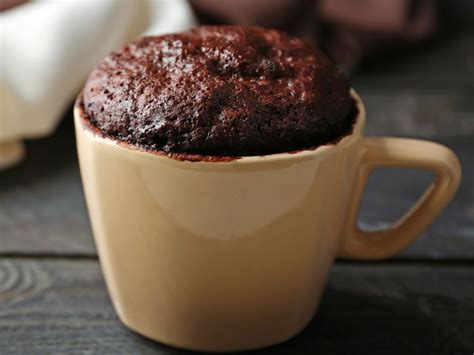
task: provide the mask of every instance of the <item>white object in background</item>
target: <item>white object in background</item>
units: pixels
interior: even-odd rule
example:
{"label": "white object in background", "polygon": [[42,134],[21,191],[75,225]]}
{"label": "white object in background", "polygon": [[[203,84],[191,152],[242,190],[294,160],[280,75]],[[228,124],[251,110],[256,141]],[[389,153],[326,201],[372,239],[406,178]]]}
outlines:
{"label": "white object in background", "polygon": [[95,1],[73,0],[37,0],[0,13],[0,170],[16,163],[24,156],[23,139],[45,136],[53,131],[67,106],[71,103],[89,73],[98,60],[114,49],[119,47],[127,41],[141,34],[156,34],[181,31],[195,24],[195,20],[189,4],[184,0],[107,0]]}

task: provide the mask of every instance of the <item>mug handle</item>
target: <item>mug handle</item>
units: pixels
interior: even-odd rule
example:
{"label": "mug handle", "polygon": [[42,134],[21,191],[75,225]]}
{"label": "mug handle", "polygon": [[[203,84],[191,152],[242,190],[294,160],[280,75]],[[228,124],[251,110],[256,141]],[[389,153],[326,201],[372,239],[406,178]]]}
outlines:
{"label": "mug handle", "polygon": [[[364,139],[361,158],[355,183],[354,194],[349,208],[347,237],[343,242],[338,256],[343,258],[364,259],[376,259],[385,258],[393,255],[405,248],[428,227],[453,197],[459,185],[461,176],[461,168],[458,158],[451,150],[444,146],[433,142],[420,140],[390,137],[369,137]],[[374,169],[389,166],[416,168],[432,171],[436,176],[435,181],[431,184],[423,195],[408,211],[400,220],[386,229],[375,231],[363,231],[358,227],[357,218],[363,194],[368,178]]]}

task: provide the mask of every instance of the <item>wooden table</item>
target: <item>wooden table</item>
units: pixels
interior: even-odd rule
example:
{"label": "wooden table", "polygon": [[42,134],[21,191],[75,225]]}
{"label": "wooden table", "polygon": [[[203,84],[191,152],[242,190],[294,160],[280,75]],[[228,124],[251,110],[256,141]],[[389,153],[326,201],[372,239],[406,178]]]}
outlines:
{"label": "wooden table", "polygon": [[[353,80],[353,85],[363,98],[368,110],[368,133],[435,139],[451,147],[460,157],[463,167],[463,179],[459,193],[441,217],[405,252],[389,261],[369,263],[340,261],[334,266],[319,312],[310,325],[299,335],[287,343],[256,353],[269,354],[473,354],[474,347],[474,32],[466,32],[425,46],[410,56],[364,68]],[[0,354],[176,354],[184,352],[148,340],[127,330],[118,320],[112,308],[100,270],[85,208],[76,157],[71,116],[69,111],[57,131],[51,138],[28,142],[28,158],[17,168],[0,174]],[[375,173],[370,182],[361,215],[362,225],[369,228],[380,227],[395,220],[421,193],[431,180],[430,173],[400,169],[389,169]]]}

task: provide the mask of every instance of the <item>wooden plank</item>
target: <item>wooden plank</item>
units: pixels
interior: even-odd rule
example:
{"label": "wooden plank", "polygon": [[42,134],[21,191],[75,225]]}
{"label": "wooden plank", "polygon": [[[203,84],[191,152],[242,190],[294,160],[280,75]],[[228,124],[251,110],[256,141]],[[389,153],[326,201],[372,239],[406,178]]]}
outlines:
{"label": "wooden plank", "polygon": [[[0,174],[0,254],[21,254],[96,255],[85,206],[77,163],[72,126],[68,119],[53,137],[28,143],[28,156],[25,162],[16,168]],[[474,167],[472,163],[474,155],[474,141],[451,140],[441,140],[456,151],[460,158],[464,169],[461,187],[455,199],[442,216],[412,248],[402,255],[403,257],[418,258],[474,258]],[[366,200],[361,215],[364,226],[371,228],[382,226],[396,219],[414,200],[431,181],[428,175],[397,169],[393,169],[375,176],[374,183],[369,185]]]}
{"label": "wooden plank", "polygon": [[408,84],[386,85],[379,83],[375,84],[363,79],[357,79],[353,81],[353,86],[361,96],[365,104],[367,113],[366,134],[371,135],[390,135],[431,139],[460,139],[474,141],[474,99],[474,80],[469,84],[453,84],[433,85],[428,83],[418,84]]}
{"label": "wooden plank", "polygon": [[43,139],[29,141],[27,145],[27,159],[15,168],[0,173],[0,253],[6,253],[22,252],[27,253],[66,253],[86,255],[95,255],[95,250],[88,221],[79,173],[72,120],[70,113],[64,119],[58,130],[50,137]]}
{"label": "wooden plank", "polygon": [[156,345],[129,332],[119,323],[110,303],[98,265],[97,261],[59,261],[7,260],[0,261],[0,354],[114,354],[151,353]]}
{"label": "wooden plank", "polygon": [[[473,267],[460,265],[345,264],[334,267],[318,314],[306,329],[291,341],[256,353],[267,354],[421,354],[471,354],[474,347],[474,285],[472,281]],[[65,260],[2,259],[0,263],[0,354],[180,354],[184,352],[148,340],[127,330],[118,320],[109,300],[97,262],[93,260]]]}

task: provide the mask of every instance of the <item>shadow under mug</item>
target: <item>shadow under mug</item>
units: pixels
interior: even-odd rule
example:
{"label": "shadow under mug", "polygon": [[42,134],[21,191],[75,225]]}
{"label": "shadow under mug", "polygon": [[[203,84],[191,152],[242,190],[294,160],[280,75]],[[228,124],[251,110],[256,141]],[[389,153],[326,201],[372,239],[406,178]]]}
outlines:
{"label": "shadow under mug", "polygon": [[[317,309],[330,267],[336,257],[370,259],[389,257],[403,249],[419,235],[445,207],[457,190],[461,173],[459,161],[451,150],[434,142],[387,137],[364,137],[365,110],[359,96],[352,90],[359,112],[352,132],[337,143],[299,152],[247,157],[221,162],[175,160],[163,154],[146,152],[97,135],[85,124],[82,110],[76,105],[75,118],[78,152],[88,209],[104,275],[115,308],[122,322],[133,330],[155,340],[182,348],[205,351],[232,351],[259,348],[284,341],[303,329]],[[360,230],[357,225],[358,210],[367,178],[372,170],[384,166],[401,166],[433,171],[436,179],[419,200],[397,223],[385,230],[370,232]]]}

